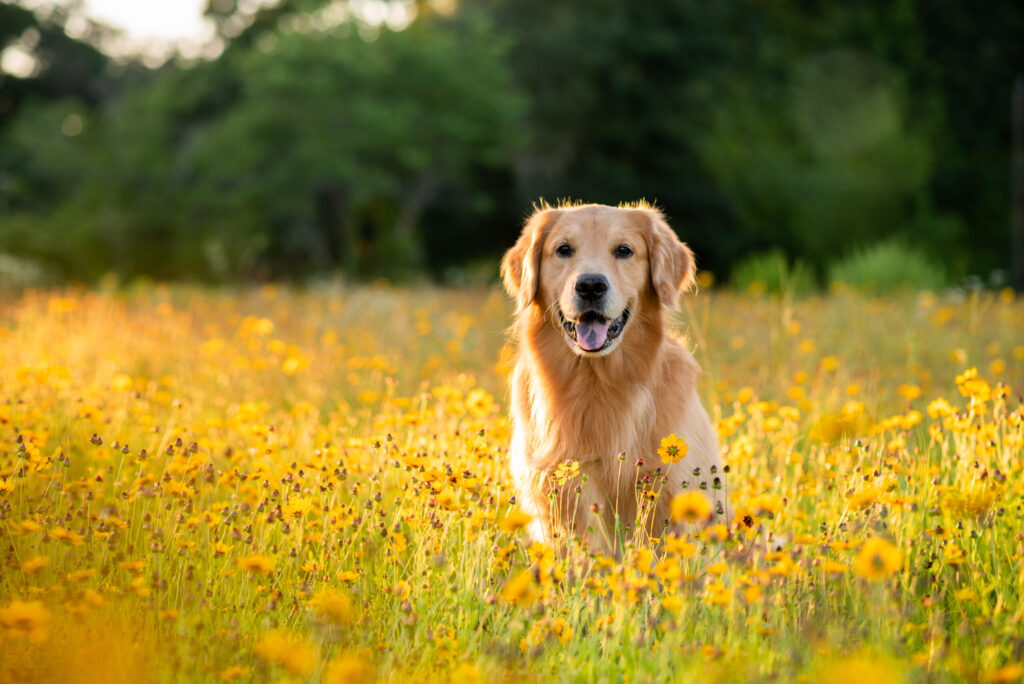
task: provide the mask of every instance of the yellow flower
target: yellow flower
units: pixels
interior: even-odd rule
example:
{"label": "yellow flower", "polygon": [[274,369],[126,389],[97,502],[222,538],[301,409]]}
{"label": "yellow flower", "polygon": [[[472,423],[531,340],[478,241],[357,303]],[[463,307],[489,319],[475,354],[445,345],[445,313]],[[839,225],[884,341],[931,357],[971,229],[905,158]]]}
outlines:
{"label": "yellow flower", "polygon": [[884,539],[873,537],[866,540],[860,550],[855,562],[855,571],[859,576],[872,581],[883,579],[900,570],[903,564],[902,552],[894,545]]}
{"label": "yellow flower", "polygon": [[506,602],[524,606],[528,606],[535,602],[537,598],[537,593],[533,579],[532,572],[528,569],[522,571],[515,577],[510,580],[506,584],[502,591],[502,597]]}
{"label": "yellow flower", "polygon": [[66,577],[69,582],[78,583],[92,578],[98,572],[92,568],[84,568],[86,569],[77,570],[67,574]]}
{"label": "yellow flower", "polygon": [[[780,554],[774,559],[777,560],[775,565],[768,569],[768,572],[773,575],[780,576],[787,576],[798,568],[793,561],[791,556],[787,554]],[[772,554],[768,554],[768,558],[771,559]]]}
{"label": "yellow flower", "polygon": [[566,645],[570,641],[574,631],[564,618],[555,618],[549,622],[549,631],[550,635],[555,637],[562,645]]}
{"label": "yellow flower", "polygon": [[477,388],[470,391],[466,398],[466,407],[472,415],[478,418],[484,417],[491,413],[493,406],[493,398],[485,390]]}
{"label": "yellow flower", "polygon": [[219,676],[219,679],[224,682],[229,683],[236,679],[249,676],[250,668],[243,666],[234,665],[236,666],[230,666],[221,672]]}
{"label": "yellow flower", "polygon": [[282,371],[287,375],[294,375],[303,370],[309,366],[309,361],[301,356],[292,354],[287,357],[282,364]]}
{"label": "yellow flower", "polygon": [[922,392],[920,387],[915,385],[905,384],[899,386],[897,393],[909,402],[919,398]]}
{"label": "yellow flower", "polygon": [[667,557],[655,565],[651,569],[651,573],[659,579],[663,583],[672,583],[681,579],[683,575],[681,564],[678,558]]}
{"label": "yellow flower", "polygon": [[820,682],[824,684],[860,684],[865,681],[874,684],[895,684],[904,681],[904,674],[897,663],[884,656],[865,652],[841,659],[832,659],[824,660],[818,665],[811,681]]}
{"label": "yellow flower", "polygon": [[33,520],[27,519],[21,521],[17,524],[16,529],[20,534],[28,534],[41,530],[41,526]]}
{"label": "yellow flower", "polygon": [[144,597],[151,595],[151,590],[149,586],[147,586],[147,580],[145,576],[139,575],[134,577],[130,585],[137,595]]}
{"label": "yellow flower", "polygon": [[58,526],[49,531],[49,537],[62,541],[64,541],[73,546],[79,546],[83,544],[85,538],[84,535],[76,533],[60,526]]}
{"label": "yellow flower", "polygon": [[533,517],[517,509],[513,509],[499,524],[499,527],[507,533],[512,534],[524,527],[532,521]]}
{"label": "yellow flower", "polygon": [[539,541],[534,541],[527,550],[528,555],[532,562],[537,564],[540,568],[545,570],[550,569],[554,562],[554,550],[550,547]]}
{"label": "yellow flower", "polygon": [[236,559],[236,567],[247,572],[252,575],[268,575],[274,571],[275,563],[274,559],[268,556],[255,554]]}
{"label": "yellow flower", "polygon": [[664,463],[676,463],[686,457],[689,447],[687,443],[673,433],[661,440],[661,446],[657,451]]}
{"label": "yellow flower", "polygon": [[1014,682],[1019,680],[1024,674],[1024,665],[1018,663],[1014,663],[996,669],[986,670],[981,673],[981,681],[986,682]]}
{"label": "yellow flower", "polygon": [[697,549],[696,545],[689,541],[684,537],[670,536],[665,538],[664,543],[664,547],[667,552],[674,554],[684,559],[692,557],[695,553]]}
{"label": "yellow flower", "polygon": [[578,476],[580,472],[578,461],[570,460],[560,464],[553,473],[553,480],[559,485],[565,484],[565,482]]}
{"label": "yellow flower", "polygon": [[28,574],[33,574],[46,567],[50,564],[50,558],[45,556],[35,556],[23,562],[21,566],[23,571]]}
{"label": "yellow flower", "polygon": [[408,546],[408,540],[402,532],[396,532],[391,535],[390,540],[392,545],[396,552],[403,553]]}
{"label": "yellow flower", "polygon": [[699,491],[694,490],[676,495],[671,501],[670,506],[671,516],[674,521],[693,524],[704,521],[710,517],[712,512],[712,505],[709,499]]}
{"label": "yellow flower", "polygon": [[970,588],[966,588],[955,591],[953,595],[955,600],[960,601],[967,602],[975,600],[977,596],[976,592]]}
{"label": "yellow flower", "polygon": [[118,563],[119,567],[133,573],[140,573],[146,568],[146,561],[138,560],[140,561],[122,561]]}
{"label": "yellow flower", "polygon": [[316,665],[316,652],[314,646],[303,639],[279,630],[271,630],[264,635],[254,647],[254,652],[260,659],[272,664],[280,665],[296,676],[304,677],[312,673]]}
{"label": "yellow flower", "polygon": [[264,318],[255,319],[251,317],[248,317],[243,323],[253,335],[268,336],[274,329],[274,323],[268,319]]}
{"label": "yellow flower", "polygon": [[375,674],[371,664],[357,653],[350,652],[340,654],[333,659],[327,667],[323,680],[324,684],[364,684],[375,680]]}
{"label": "yellow flower", "polygon": [[673,614],[677,614],[684,604],[683,600],[677,593],[663,597],[661,601],[661,605],[663,609]]}
{"label": "yellow flower", "polygon": [[325,588],[317,593],[308,603],[317,615],[324,620],[339,625],[345,625],[353,623],[356,617],[352,603],[348,596],[337,592],[329,588]]}
{"label": "yellow flower", "polygon": [[86,588],[83,593],[83,598],[85,602],[94,607],[103,607],[107,603],[106,599],[94,589]]}
{"label": "yellow flower", "polygon": [[954,544],[948,544],[944,549],[942,558],[943,562],[949,565],[959,565],[963,563],[965,559],[965,555],[962,549]]}
{"label": "yellow flower", "polygon": [[728,565],[721,561],[717,561],[706,568],[707,573],[712,575],[719,576],[724,574],[729,571]]}
{"label": "yellow flower", "polygon": [[8,634],[26,637],[35,643],[40,643],[48,637],[48,625],[50,618],[50,613],[40,601],[26,601],[15,600],[0,608],[0,626],[4,627]]}
{"label": "yellow flower", "polygon": [[709,584],[706,588],[704,600],[707,604],[721,606],[725,607],[730,605],[733,598],[733,594],[730,587],[719,581],[716,581]]}
{"label": "yellow flower", "polygon": [[435,497],[435,501],[437,505],[446,510],[456,510],[458,500],[455,494],[447,490],[442,492]]}
{"label": "yellow flower", "polygon": [[303,498],[297,497],[292,499],[282,507],[283,511],[288,517],[297,518],[301,518],[310,512],[314,506],[314,501],[310,498]]}
{"label": "yellow flower", "polygon": [[823,572],[834,574],[838,574],[845,573],[848,569],[846,565],[832,559],[825,558],[821,562],[820,566]]}
{"label": "yellow flower", "polygon": [[342,571],[338,573],[337,577],[341,582],[351,583],[355,581],[358,577],[360,573],[353,571]]}

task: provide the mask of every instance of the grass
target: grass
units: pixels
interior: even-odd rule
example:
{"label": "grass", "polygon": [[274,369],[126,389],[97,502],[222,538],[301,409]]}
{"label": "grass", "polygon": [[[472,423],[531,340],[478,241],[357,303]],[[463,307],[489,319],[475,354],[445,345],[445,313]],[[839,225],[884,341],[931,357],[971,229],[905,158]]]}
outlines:
{"label": "grass", "polygon": [[829,282],[854,286],[860,290],[880,294],[889,294],[901,290],[941,289],[947,281],[942,266],[932,261],[924,252],[893,240],[876,244],[848,255],[832,264],[829,269]]}
{"label": "grass", "polygon": [[[737,516],[736,526],[662,540],[629,539],[617,557],[604,557],[562,537],[552,548],[527,543],[505,469],[509,427],[504,406],[509,306],[497,290],[407,291],[387,287],[221,291],[151,285],[130,291],[36,291],[0,298],[0,680],[23,681],[675,681],[1016,681],[1024,673],[1022,527],[1024,304],[1008,292],[948,299],[925,293],[869,299],[845,290],[799,301],[709,291],[687,299],[678,319],[705,370],[702,392],[720,434]],[[571,488],[576,477],[570,464],[560,475]]]}

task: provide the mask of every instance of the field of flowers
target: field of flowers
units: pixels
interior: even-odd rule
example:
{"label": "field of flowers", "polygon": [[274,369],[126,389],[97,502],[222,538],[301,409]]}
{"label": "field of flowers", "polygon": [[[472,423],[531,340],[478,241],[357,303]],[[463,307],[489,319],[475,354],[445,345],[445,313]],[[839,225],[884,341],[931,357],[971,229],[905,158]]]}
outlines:
{"label": "field of flowers", "polygon": [[[527,542],[506,469],[505,379],[513,353],[506,346],[510,308],[502,292],[329,286],[304,290],[269,287],[238,291],[143,285],[0,295],[0,682],[239,681],[776,681],[876,682],[1017,681],[1024,673],[1024,405],[1024,301],[1007,291],[867,298],[845,291],[799,300],[713,291],[686,298],[677,320],[705,370],[701,393],[720,433],[737,520],[688,536],[632,540],[609,557],[564,537],[551,547]],[[558,474],[563,487],[578,486],[571,462]],[[677,506],[681,517],[701,506]]]}

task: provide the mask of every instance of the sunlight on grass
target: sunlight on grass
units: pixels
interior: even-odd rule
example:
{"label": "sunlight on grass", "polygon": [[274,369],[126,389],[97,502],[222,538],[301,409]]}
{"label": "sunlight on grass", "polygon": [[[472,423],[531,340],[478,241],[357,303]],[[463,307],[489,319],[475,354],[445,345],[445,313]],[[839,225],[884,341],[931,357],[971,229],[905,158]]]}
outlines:
{"label": "sunlight on grass", "polygon": [[[270,287],[232,292],[149,285],[129,291],[38,291],[0,300],[0,529],[4,550],[0,590],[0,681],[252,680],[357,681],[681,680],[868,681],[1016,681],[1022,674],[1024,462],[1024,305],[1010,293],[866,298],[845,290],[800,301],[709,292],[688,299],[678,320],[705,371],[701,389],[720,435],[736,517],[732,530],[719,525],[646,544],[628,540],[619,557],[604,557],[563,536],[554,547],[528,543],[505,468],[509,430],[504,385],[512,356],[505,346],[510,307],[498,291],[408,291],[380,286],[303,291]],[[693,491],[672,506],[678,521],[699,521],[707,514]],[[666,434],[662,454],[628,454],[628,458],[686,459],[685,442]],[[555,474],[559,487],[578,487],[579,471],[569,462]]]}

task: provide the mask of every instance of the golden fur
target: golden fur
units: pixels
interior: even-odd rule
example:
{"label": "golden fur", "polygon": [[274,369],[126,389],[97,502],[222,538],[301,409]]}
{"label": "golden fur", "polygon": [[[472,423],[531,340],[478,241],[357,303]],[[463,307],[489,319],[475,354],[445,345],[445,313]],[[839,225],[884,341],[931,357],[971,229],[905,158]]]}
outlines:
{"label": "golden fur", "polygon": [[[537,208],[501,264],[503,284],[518,305],[512,330],[518,346],[518,359],[511,378],[511,414],[515,428],[510,448],[511,469],[520,507],[534,518],[529,531],[535,539],[548,540],[566,526],[593,545],[608,547],[616,513],[625,526],[642,525],[650,534],[660,534],[669,516],[669,500],[686,486],[691,490],[706,482],[706,493],[715,507],[714,519],[727,523],[731,515],[715,432],[695,390],[700,369],[688,349],[668,332],[666,322],[682,291],[693,287],[695,268],[692,251],[676,237],[658,210],[642,203],[625,206],[581,205]],[[582,274],[604,276],[609,286],[600,303],[608,320],[625,320],[621,333],[596,352],[586,350],[574,335],[585,336],[588,304],[580,300],[578,283]],[[689,444],[689,454],[676,464],[665,465],[657,453],[661,440],[672,432]],[[571,482],[558,493],[551,474],[566,461],[577,461],[583,478]],[[655,492],[660,486],[659,474],[666,476],[654,503],[646,502],[635,484],[648,476]]]}

